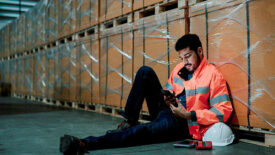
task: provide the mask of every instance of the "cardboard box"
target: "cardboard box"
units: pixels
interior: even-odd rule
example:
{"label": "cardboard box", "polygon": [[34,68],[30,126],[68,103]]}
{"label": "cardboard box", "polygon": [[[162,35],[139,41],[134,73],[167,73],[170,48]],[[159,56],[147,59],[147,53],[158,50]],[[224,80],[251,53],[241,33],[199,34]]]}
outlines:
{"label": "cardboard box", "polygon": [[22,89],[22,94],[27,95],[33,95],[34,83],[34,77],[35,71],[34,73],[35,69],[34,62],[33,58],[34,59],[32,55],[28,55],[28,56],[23,57],[24,71],[24,75],[23,73],[24,77],[23,76],[24,80],[24,87],[22,88],[23,90]]}
{"label": "cardboard box", "polygon": [[151,5],[164,1],[165,0],[134,0],[133,4],[133,8],[134,12],[136,10],[138,10]]}
{"label": "cardboard box", "polygon": [[1,53],[2,57],[6,57],[9,56],[10,52],[10,33],[9,28],[10,30],[10,25],[9,25],[5,26],[5,27],[1,29],[1,36],[4,36],[2,37],[1,38],[1,46],[0,48],[2,49]]}
{"label": "cardboard box", "polygon": [[132,1],[130,0],[122,0],[124,1],[118,0],[103,0],[101,1],[100,2],[100,22],[103,22],[107,20],[110,20],[117,17],[128,14],[131,12],[132,12]]}
{"label": "cardboard box", "polygon": [[[273,129],[269,124],[274,124],[273,113],[274,109],[271,109],[273,88],[268,87],[275,81],[271,78],[274,74],[268,66],[272,66],[273,61],[270,59],[273,55],[265,50],[263,49],[268,49],[272,50],[272,46],[269,42],[268,36],[274,31],[271,27],[272,20],[269,19],[270,15],[273,11],[267,6],[273,6],[273,2],[267,3],[259,1],[254,1],[246,3],[245,1],[223,2],[214,0],[204,5],[195,5],[190,8],[191,26],[191,33],[197,33],[203,42],[204,50],[209,50],[204,52],[208,57],[208,61],[214,63],[222,73],[227,81],[232,94],[234,111],[229,122],[235,125],[248,126],[248,120],[247,113],[249,109],[251,111],[249,117],[250,126],[260,128]],[[261,8],[267,8],[263,12]],[[249,14],[247,14],[247,9],[249,9]],[[248,18],[250,22],[247,24]],[[246,28],[248,24],[249,29]],[[248,51],[248,46],[250,47]]]}
{"label": "cardboard box", "polygon": [[46,35],[46,31],[47,29],[46,24],[47,26],[46,15],[46,5],[44,1],[41,1],[33,8],[34,12],[35,12],[33,17],[28,17],[34,19],[35,19],[36,37],[37,40],[36,41],[37,46],[39,46],[45,44],[47,40]]}
{"label": "cardboard box", "polygon": [[[134,75],[141,66],[145,65],[151,67],[156,73],[159,79],[162,86],[164,87],[174,66],[178,63],[178,55],[174,49],[174,45],[177,39],[183,35],[185,30],[184,26],[185,24],[183,20],[184,15],[182,11],[174,10],[165,12],[147,17],[137,20],[134,24],[135,29],[134,36]],[[143,110],[146,111],[148,110],[145,104],[143,106]]]}
{"label": "cardboard box", "polygon": [[16,89],[16,81],[17,83],[16,78],[17,74],[16,69],[16,61],[17,60],[13,59],[9,61],[9,78],[10,90],[10,94],[14,94]]}
{"label": "cardboard box", "polygon": [[55,74],[55,93],[60,100],[65,101],[76,101],[76,97],[80,96],[78,95],[80,94],[76,94],[76,89],[77,79],[75,79],[76,75],[76,66],[71,64],[77,64],[73,58],[72,60],[72,54],[75,54],[76,50],[71,44],[63,44],[58,46],[57,59],[56,67]]}
{"label": "cardboard box", "polygon": [[123,50],[122,50],[125,54],[126,55],[122,57],[122,59],[123,73],[124,77],[122,81],[122,102],[121,106],[124,107],[125,107],[128,97],[132,87],[134,81],[133,80],[134,77],[133,72],[133,51],[133,33],[131,30],[130,32],[124,33],[122,34],[123,40]]}
{"label": "cardboard box", "polygon": [[17,25],[18,27],[17,22],[16,20],[14,21],[10,24],[9,25],[10,35],[9,33],[10,37],[10,43],[9,47],[10,45],[9,49],[10,47],[10,53],[8,54],[12,55],[16,53],[17,49]]}
{"label": "cardboard box", "polygon": [[17,83],[16,84],[16,93],[21,94],[23,94],[23,92],[25,84],[25,77],[24,73],[25,75],[24,68],[24,62],[22,58],[23,57],[16,59],[16,75],[17,73],[16,79]]}
{"label": "cardboard box", "polygon": [[77,31],[81,31],[82,30],[91,27],[89,26],[93,26],[97,24],[98,24],[98,13],[99,8],[98,1],[96,0],[93,1],[89,0],[83,0],[81,1],[77,1],[76,4],[76,9]]}
{"label": "cardboard box", "polygon": [[116,17],[121,16],[123,14],[122,3],[120,0],[101,0],[100,3],[100,22],[104,22],[105,20],[109,20]]}
{"label": "cardboard box", "polygon": [[77,28],[76,21],[76,13],[77,3],[76,1],[66,0],[59,0],[57,1],[58,11],[58,38],[63,38],[61,37],[67,36],[75,32]]}
{"label": "cardboard box", "polygon": [[275,55],[274,51],[275,47],[272,41],[271,34],[275,33],[274,25],[275,19],[274,17],[275,13],[274,9],[275,2],[271,0],[265,1],[253,1],[249,3],[249,14],[250,24],[249,22],[250,30],[250,65],[251,93],[251,108],[256,109],[250,113],[250,118],[251,126],[259,128],[275,129],[270,126],[271,123],[274,128],[275,121],[275,117],[274,110],[275,112],[274,101],[275,91],[274,87],[275,85],[275,81],[274,77],[275,73],[274,69],[275,63],[273,59]]}
{"label": "cardboard box", "polygon": [[57,65],[56,66],[57,59],[56,61],[57,56],[56,54],[58,50],[56,49],[58,48],[50,48],[52,49],[47,49],[46,54],[47,61],[48,65],[48,70],[47,74],[49,75],[47,75],[48,83],[47,98],[52,99],[55,97],[55,90],[54,92],[55,84],[56,84],[55,81],[55,76],[56,72],[55,72]]}
{"label": "cardboard box", "polygon": [[31,10],[26,13],[26,28],[25,26],[26,32],[26,41],[25,39],[26,50],[31,50],[36,47],[35,46],[34,40],[36,40],[36,27],[37,25],[33,23],[35,20],[33,22],[33,18],[35,15],[33,10]]}
{"label": "cardboard box", "polygon": [[79,45],[80,63],[80,84],[81,102],[90,103],[99,103],[99,50],[98,52],[99,48],[98,40],[96,36],[91,36],[84,38],[80,41],[78,47]]}
{"label": "cardboard box", "polygon": [[[48,85],[47,72],[47,62],[46,55],[45,51],[41,51],[41,52],[35,54],[34,59],[35,69],[34,74],[34,81],[33,79],[34,85],[35,87],[33,92],[35,96],[38,96],[43,98],[46,97],[47,93],[47,88],[48,90],[47,83]],[[25,68],[28,69],[30,68]]]}
{"label": "cardboard box", "polygon": [[101,39],[101,70],[101,84],[102,82],[101,89],[101,99],[102,103],[118,107],[122,107],[125,103],[132,85],[132,43],[132,24],[126,24],[118,27],[107,30],[103,32]]}
{"label": "cardboard box", "polygon": [[46,15],[45,13],[46,19],[46,42],[50,42],[56,40],[58,37],[58,32],[59,24],[59,19],[58,19],[60,12],[58,10],[58,1],[52,0],[48,0],[48,2],[46,6]]}

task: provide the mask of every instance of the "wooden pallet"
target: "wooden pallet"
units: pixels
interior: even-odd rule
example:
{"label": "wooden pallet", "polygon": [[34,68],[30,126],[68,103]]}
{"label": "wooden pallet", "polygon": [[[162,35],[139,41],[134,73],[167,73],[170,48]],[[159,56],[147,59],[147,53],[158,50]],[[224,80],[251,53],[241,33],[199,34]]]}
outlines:
{"label": "wooden pallet", "polygon": [[144,18],[151,16],[153,16],[162,13],[172,10],[177,9],[181,9],[185,8],[185,0],[166,0],[164,1],[159,3],[153,4],[155,5],[148,6],[134,12],[134,19],[135,21]]}
{"label": "wooden pallet", "polygon": [[253,127],[249,128],[245,126],[231,126],[237,138],[239,138],[239,141],[249,143],[258,145],[268,147],[275,147],[275,130],[273,129],[254,128]]}
{"label": "wooden pallet", "polygon": [[[18,94],[14,93],[13,96],[17,98],[25,99],[34,101],[38,102],[42,102],[49,105],[59,106],[62,107],[75,109],[89,111],[95,112],[108,115],[111,116],[118,117],[122,118],[121,113],[123,112],[124,108],[118,107],[102,104],[89,103],[79,102],[62,101],[53,99],[46,98],[35,96],[20,94]],[[149,113],[147,112],[141,112],[140,114],[139,121],[142,122],[149,122]]]}
{"label": "wooden pallet", "polygon": [[98,27],[97,25],[92,27],[91,27],[80,31],[74,34],[73,39],[74,37],[74,41],[76,41],[83,38],[93,35],[97,34],[98,32]]}
{"label": "wooden pallet", "polygon": [[125,24],[134,22],[132,20],[132,13],[125,15],[109,20],[106,21],[100,24],[100,30],[101,32],[106,30],[108,29],[115,28],[119,26]]}
{"label": "wooden pallet", "polygon": [[[124,108],[111,106],[109,105],[102,104],[88,103],[72,102],[68,101],[61,101],[53,99],[49,99],[45,98],[32,96],[28,95],[18,94],[14,93],[13,96],[19,98],[41,102],[51,105],[59,106],[62,107],[75,109],[95,112],[111,116],[123,118],[121,115],[122,111],[123,113]],[[239,140],[239,141],[258,145],[268,147],[275,147],[275,130],[273,129],[252,128],[248,129],[248,127],[242,126],[237,126],[235,125],[230,127],[233,129],[235,135]],[[140,114],[139,121],[145,123],[149,122],[149,113],[147,112],[141,112]]]}

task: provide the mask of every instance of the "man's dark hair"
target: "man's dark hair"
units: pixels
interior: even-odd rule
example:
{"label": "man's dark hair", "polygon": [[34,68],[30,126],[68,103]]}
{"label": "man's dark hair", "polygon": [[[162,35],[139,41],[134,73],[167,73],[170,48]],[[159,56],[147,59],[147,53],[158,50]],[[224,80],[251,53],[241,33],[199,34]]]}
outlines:
{"label": "man's dark hair", "polygon": [[201,42],[199,38],[196,34],[187,34],[185,35],[184,35],[180,38],[177,40],[175,47],[176,51],[179,51],[188,47],[191,48],[189,49],[195,51],[196,54],[197,52],[198,47],[202,47],[202,46]]}

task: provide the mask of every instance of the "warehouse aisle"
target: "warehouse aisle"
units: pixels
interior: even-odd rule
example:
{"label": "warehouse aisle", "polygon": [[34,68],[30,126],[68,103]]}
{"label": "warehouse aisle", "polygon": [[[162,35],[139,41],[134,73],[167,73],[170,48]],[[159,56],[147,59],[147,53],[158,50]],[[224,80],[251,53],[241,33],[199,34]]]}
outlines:
{"label": "warehouse aisle", "polygon": [[[60,154],[58,149],[59,145],[59,137],[64,134],[71,134],[80,137],[84,137],[90,135],[98,136],[105,133],[106,130],[114,128],[122,119],[92,112],[81,111],[49,106],[44,104],[20,99],[14,98],[0,98],[0,155],[34,154],[37,155],[48,154],[46,155]],[[268,148],[250,144],[243,143],[242,142],[225,147],[214,147],[213,150],[208,151],[196,151],[195,149],[175,148],[172,146],[173,142],[165,143],[123,148],[90,151],[90,154],[159,154],[220,154],[231,154],[235,153],[240,154],[275,154],[275,148]]]}

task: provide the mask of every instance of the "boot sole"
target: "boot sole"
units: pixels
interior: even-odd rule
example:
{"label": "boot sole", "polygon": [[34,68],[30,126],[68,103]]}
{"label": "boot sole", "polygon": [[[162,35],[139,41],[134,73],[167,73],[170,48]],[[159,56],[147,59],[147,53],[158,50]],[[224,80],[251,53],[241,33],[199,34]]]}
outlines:
{"label": "boot sole", "polygon": [[63,136],[65,137],[61,137],[60,140],[60,152],[64,153],[67,152],[70,147],[71,143],[72,145],[73,139],[71,136],[65,135]]}

